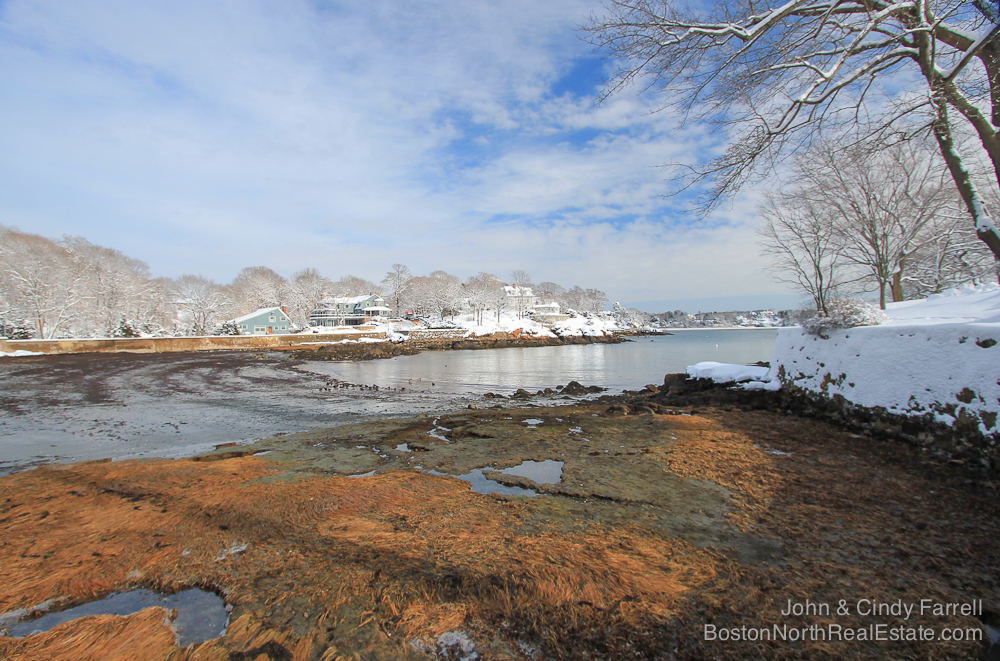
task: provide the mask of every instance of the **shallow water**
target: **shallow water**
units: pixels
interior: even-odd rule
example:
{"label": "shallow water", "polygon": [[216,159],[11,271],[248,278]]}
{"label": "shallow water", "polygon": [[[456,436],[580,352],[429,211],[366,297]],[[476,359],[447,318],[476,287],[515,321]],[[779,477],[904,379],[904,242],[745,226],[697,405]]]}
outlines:
{"label": "shallow water", "polygon": [[561,482],[562,468],[565,462],[552,460],[545,460],[540,462],[528,460],[523,462],[517,466],[501,470],[500,472],[506,474],[519,476],[528,478],[539,484],[556,484]]}
{"label": "shallow water", "polygon": [[531,391],[565,384],[574,380],[586,385],[599,385],[614,393],[626,389],[640,389],[647,384],[661,384],[665,374],[683,372],[687,366],[704,361],[747,364],[770,360],[777,334],[776,329],[708,330],[680,331],[668,336],[637,337],[619,344],[597,344],[515,348],[491,350],[434,351],[382,360],[359,362],[316,362],[313,369],[353,383],[376,384],[382,387],[428,389],[443,393],[481,394],[492,392],[508,395],[520,387]]}
{"label": "shallow water", "polygon": [[[539,462],[528,460],[516,466],[497,471],[505,474],[525,477],[539,484],[556,484],[561,482],[561,475],[564,462],[551,460],[547,460]],[[463,475],[453,475],[453,477],[469,482],[472,490],[478,493],[489,494],[494,493],[532,497],[537,495],[536,491],[519,487],[503,485],[486,477],[483,471],[495,469],[487,468],[483,469],[475,469]],[[435,475],[448,475],[430,469],[429,473]]]}
{"label": "shallow water", "polygon": [[[737,331],[687,331],[668,336],[642,337],[620,344],[596,344],[487,350],[439,351],[366,362],[299,361],[279,353],[260,354],[227,352],[44,356],[0,359],[0,475],[47,463],[113,458],[184,457],[212,450],[216,444],[231,442],[243,443],[279,434],[328,427],[366,419],[405,416],[465,408],[490,391],[508,396],[521,387],[533,392],[573,381],[607,388],[610,393],[662,383],[664,374],[684,371],[685,366],[703,361],[750,363],[771,358],[776,330],[741,330]],[[444,442],[445,429],[434,428],[429,435]],[[560,397],[534,402],[539,404],[565,402]],[[486,400],[490,406],[504,400]]]}
{"label": "shallow water", "polygon": [[107,614],[125,616],[133,614],[150,607],[160,606],[167,610],[176,609],[177,613],[172,625],[181,648],[193,643],[200,643],[223,636],[228,625],[228,615],[224,601],[216,594],[195,588],[172,595],[164,595],[148,590],[142,589],[121,593],[114,593],[100,600],[84,604],[62,611],[50,613],[38,619],[20,622],[9,627],[8,634],[12,637],[21,637],[49,630],[61,624],[87,616]]}

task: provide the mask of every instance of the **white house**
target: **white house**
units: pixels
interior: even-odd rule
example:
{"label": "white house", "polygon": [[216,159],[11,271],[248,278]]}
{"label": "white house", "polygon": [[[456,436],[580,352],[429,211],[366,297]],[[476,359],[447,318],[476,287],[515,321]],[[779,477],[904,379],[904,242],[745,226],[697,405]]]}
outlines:
{"label": "white house", "polygon": [[547,303],[543,302],[539,297],[533,300],[533,318],[544,325],[550,325],[558,321],[568,319],[570,315],[562,313],[561,306],[553,300]]}
{"label": "white house", "polygon": [[531,288],[514,285],[504,285],[506,296],[507,309],[514,311],[519,317],[525,317],[532,311],[534,298]]}
{"label": "white house", "polygon": [[366,296],[338,297],[328,297],[324,295],[310,316],[309,326],[355,326],[371,321],[383,321],[387,320],[391,311],[385,304],[384,299],[376,294],[372,293]]}

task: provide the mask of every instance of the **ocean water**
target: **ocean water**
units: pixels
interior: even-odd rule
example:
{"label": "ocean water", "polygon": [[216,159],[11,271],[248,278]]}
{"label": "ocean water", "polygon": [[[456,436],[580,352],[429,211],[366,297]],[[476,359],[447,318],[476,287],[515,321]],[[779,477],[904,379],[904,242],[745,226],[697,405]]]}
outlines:
{"label": "ocean water", "polygon": [[770,360],[777,334],[775,329],[748,330],[689,330],[665,336],[638,337],[620,344],[599,344],[461,351],[430,351],[412,356],[400,356],[391,359],[365,362],[317,364],[317,369],[349,382],[400,388],[432,389],[439,392],[478,394],[494,392],[506,395],[520,387],[530,391],[563,385],[574,380],[586,385],[599,385],[613,392],[641,388],[647,384],[661,384],[665,374],[683,372],[687,366],[704,361],[747,364]]}

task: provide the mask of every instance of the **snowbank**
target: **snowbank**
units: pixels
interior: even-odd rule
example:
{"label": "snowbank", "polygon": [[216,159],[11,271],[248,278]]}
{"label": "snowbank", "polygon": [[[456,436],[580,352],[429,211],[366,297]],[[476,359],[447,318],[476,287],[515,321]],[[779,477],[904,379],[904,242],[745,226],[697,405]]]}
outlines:
{"label": "snowbank", "polygon": [[20,357],[27,356],[46,355],[42,352],[35,352],[24,350],[16,350],[12,352],[0,352],[0,357]]}
{"label": "snowbank", "polygon": [[734,382],[746,389],[774,390],[787,385],[831,397],[838,395],[854,404],[869,408],[882,407],[891,413],[913,416],[931,415],[935,420],[951,425],[959,421],[989,435],[1000,434],[1000,313],[1000,285],[965,286],[920,300],[890,304],[885,312],[889,320],[880,325],[828,331],[829,338],[822,338],[798,328],[786,328],[779,331],[769,371],[759,367],[703,362],[686,368],[691,378],[708,378],[720,383]]}
{"label": "snowbank", "polygon": [[974,287],[967,286],[921,300],[891,304],[885,312],[890,320],[881,325],[829,331],[829,339],[822,339],[795,328],[779,330],[773,357],[770,377],[778,376],[783,384],[830,396],[840,395],[852,403],[867,407],[883,407],[892,413],[907,415],[931,414],[937,420],[950,424],[959,420],[976,426],[986,435],[998,433],[997,420],[1000,404],[1000,286],[993,283]]}
{"label": "snowbank", "polygon": [[707,361],[685,368],[690,378],[707,378],[719,383],[737,383],[743,388],[749,390],[766,390],[775,391],[780,389],[781,383],[775,376],[774,372],[766,367],[719,363]]}

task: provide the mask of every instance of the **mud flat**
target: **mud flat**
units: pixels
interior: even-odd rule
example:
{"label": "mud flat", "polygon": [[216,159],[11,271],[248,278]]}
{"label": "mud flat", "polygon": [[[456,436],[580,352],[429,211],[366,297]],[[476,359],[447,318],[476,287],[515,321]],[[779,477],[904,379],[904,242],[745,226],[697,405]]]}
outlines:
{"label": "mud flat", "polygon": [[[139,587],[167,594],[195,587],[219,593],[232,610],[225,636],[181,648],[170,626],[171,613],[156,607],[125,617],[104,615],[75,620],[24,638],[0,637],[0,657],[7,659],[132,659],[220,659],[682,659],[978,658],[1000,611],[997,485],[975,474],[930,460],[917,449],[840,431],[824,423],[766,411],[633,405],[628,413],[606,403],[539,408],[484,410],[373,421],[270,438],[249,446],[227,446],[191,459],[83,463],[47,466],[0,478],[0,615],[0,625]],[[491,483],[531,490],[534,496],[477,493],[461,478],[477,470]],[[859,640],[858,632],[933,631],[934,640]],[[560,468],[539,481],[504,471],[527,463]],[[916,612],[868,614],[871,604],[916,605]],[[817,639],[815,631],[852,630],[851,639]],[[920,610],[921,604],[959,604],[944,614]],[[962,641],[939,639],[947,632],[963,631]],[[775,626],[791,638],[774,640]]]}

